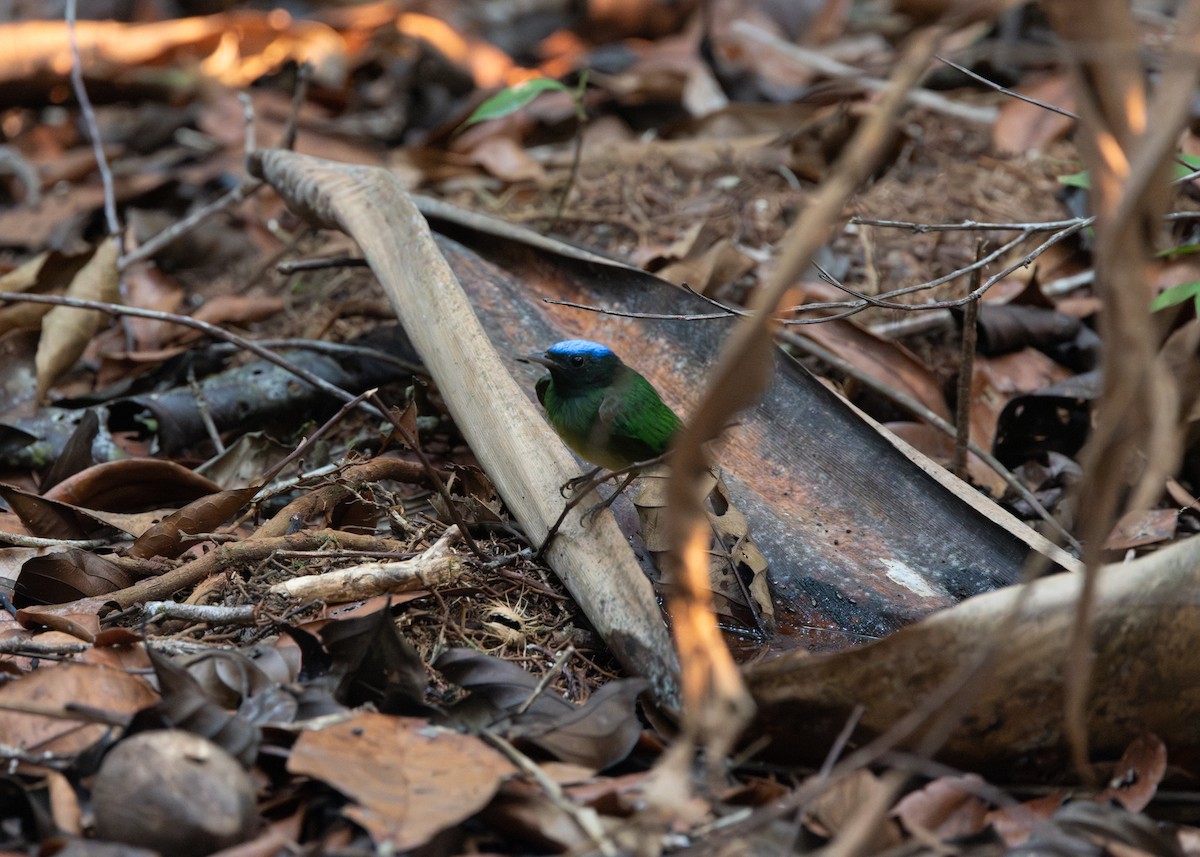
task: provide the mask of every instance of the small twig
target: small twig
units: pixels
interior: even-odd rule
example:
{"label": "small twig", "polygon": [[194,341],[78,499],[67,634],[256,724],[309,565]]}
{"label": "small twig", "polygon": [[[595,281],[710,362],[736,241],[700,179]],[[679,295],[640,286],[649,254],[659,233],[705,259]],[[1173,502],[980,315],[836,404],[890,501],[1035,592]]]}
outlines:
{"label": "small twig", "polygon": [[259,503],[273,496],[290,491],[302,483],[321,478],[337,472],[344,464],[339,462],[334,462],[298,474],[295,476],[279,480],[265,485],[254,495],[253,502]]}
{"label": "small twig", "polygon": [[74,706],[69,703],[64,706],[43,705],[14,698],[0,701],[0,710],[26,714],[52,719],[77,721],[123,727],[128,725],[132,715],[106,711],[92,707]]}
{"label": "small twig", "polygon": [[[365,358],[389,364],[415,375],[425,375],[429,373],[422,364],[403,359],[376,348],[310,339],[298,338],[266,338],[253,340],[262,347],[274,349],[287,349],[304,350],[333,355],[337,357],[354,357]],[[236,345],[230,343],[213,345],[214,349],[236,350]]]}
{"label": "small twig", "polygon": [[269,592],[295,599],[307,604],[319,601],[329,604],[353,601],[380,595],[424,589],[439,599],[438,588],[451,585],[461,578],[469,565],[451,549],[461,533],[456,526],[447,529],[437,541],[422,553],[408,559],[394,562],[369,562],[312,575],[292,578],[270,586]]}
{"label": "small twig", "polygon": [[[148,259],[176,240],[217,214],[233,207],[250,198],[266,185],[260,180],[249,178],[249,170],[238,186],[153,236],[128,255],[122,255],[118,262],[118,270],[122,272],[135,263]],[[308,86],[311,72],[306,72],[307,64],[300,67],[293,95],[292,106],[286,121],[280,147],[286,149],[294,148],[298,117]],[[243,105],[245,126],[244,159],[248,159],[256,149],[253,106],[248,96],[243,92],[239,97]]]}
{"label": "small twig", "polygon": [[159,575],[145,578],[125,588],[106,594],[105,598],[121,609],[150,600],[164,600],[182,589],[194,586],[212,574],[236,568],[268,558],[276,550],[316,549],[330,545],[349,545],[357,549],[368,550],[378,546],[378,537],[332,530],[303,531],[288,536],[253,538],[220,546],[198,557]]}
{"label": "small twig", "polygon": [[151,237],[130,253],[121,257],[118,262],[118,270],[123,272],[132,265],[151,257],[173,242],[215,215],[236,205],[255,194],[264,187],[262,182],[255,180],[248,183],[240,185],[212,202],[197,209],[181,220]]}
{"label": "small twig", "polygon": [[846,722],[830,747],[817,774],[817,782],[823,782],[828,780],[838,759],[849,742],[858,723],[866,709],[863,703],[858,703],[847,717]]}
{"label": "small twig", "polygon": [[[412,559],[421,554],[415,551],[374,551],[352,550],[339,550],[336,556],[340,559],[359,558],[382,561],[404,561]],[[329,559],[331,555],[328,550],[281,550],[275,552],[274,556],[281,558],[314,559]]]}
{"label": "small twig", "polygon": [[[957,384],[955,445],[952,462],[951,471],[962,480],[968,481],[967,455],[970,436],[970,412],[974,357],[976,348],[979,301],[975,300],[965,306],[961,344],[959,375]],[[981,274],[978,269],[972,275],[971,291],[978,289]],[[982,241],[977,239],[976,256],[980,256]]]}
{"label": "small twig", "polygon": [[[920,234],[949,231],[1014,231],[1034,233],[1039,232],[1053,232],[1076,225],[1085,218],[1073,218],[1062,220],[1024,223],[1020,222],[978,222],[970,220],[947,224],[933,224],[919,222],[869,218],[860,216],[853,216],[847,222],[852,225],[864,225],[911,230],[912,232]],[[1195,216],[1200,216],[1198,211]]]}
{"label": "small twig", "polygon": [[503,555],[495,558],[481,565],[481,570],[488,571],[498,570],[514,564],[518,561],[524,559],[531,559],[535,556],[532,548],[524,548],[516,552]]}
{"label": "small twig", "polygon": [[549,227],[554,228],[559,224],[565,212],[568,199],[575,183],[581,161],[583,138],[583,131],[581,126],[577,131],[574,143],[572,161],[567,183],[559,198],[554,217]]}
{"label": "small twig", "polygon": [[0,173],[11,173],[18,184],[24,188],[23,204],[27,207],[35,207],[39,205],[41,198],[41,192],[40,179],[37,170],[29,161],[16,147],[9,145],[0,145]]}
{"label": "small twig", "polygon": [[260,479],[259,484],[262,488],[269,486],[278,475],[294,461],[300,459],[325,434],[339,423],[351,411],[367,398],[376,394],[377,387],[363,392],[344,403],[341,408],[313,433],[302,441],[293,451],[279,462],[267,473]]}
{"label": "small twig", "polygon": [[927,334],[951,328],[954,324],[954,318],[948,310],[931,310],[918,314],[908,313],[899,318],[867,324],[866,328],[875,335],[889,339],[899,339]]}
{"label": "small twig", "polygon": [[77,5],[76,0],[67,0],[65,12],[66,25],[72,59],[70,75],[71,82],[92,147],[103,188],[105,218],[109,234],[118,242],[118,256],[122,249],[121,228],[116,209],[116,201],[113,177],[105,154],[94,110],[89,98],[83,78],[82,62],[76,29]]}
{"label": "small twig", "polygon": [[92,644],[81,642],[67,642],[49,643],[22,638],[18,636],[0,638],[0,655],[14,655],[35,658],[40,657],[72,655],[81,653],[90,649]]}
{"label": "small twig", "polygon": [[1066,294],[1084,286],[1093,284],[1095,280],[1095,269],[1089,269],[1076,274],[1056,279],[1042,285],[1041,290],[1046,297],[1052,298]]}
{"label": "small twig", "polygon": [[294,149],[298,128],[299,116],[311,82],[313,67],[311,63],[305,61],[299,65],[296,74],[296,78],[290,110],[284,125],[282,134],[279,144],[279,148],[290,151]]}
{"label": "small twig", "polygon": [[577,91],[572,95],[576,116],[576,129],[572,162],[566,185],[558,201],[551,228],[555,227],[562,219],[570,193],[576,182],[581,159],[584,129],[587,119],[583,99],[587,84],[588,70],[584,69],[581,73]]}
{"label": "small twig", "polygon": [[935,59],[953,68],[963,74],[991,88],[1000,93],[1075,120],[1080,119],[1079,115],[1073,112],[1008,89],[965,67],[960,64],[939,55],[935,55]]}
{"label": "small twig", "polygon": [[437,492],[467,546],[481,563],[486,563],[489,559],[472,537],[458,507],[450,495],[445,483],[420,445],[417,438],[412,436],[399,418],[380,399],[376,393],[367,397],[384,413],[384,418],[388,420],[403,440],[414,452],[426,473],[430,483]]}
{"label": "small twig", "polygon": [[89,539],[85,540],[44,538],[27,535],[4,532],[0,532],[0,543],[23,547],[36,548],[67,548],[92,549],[102,547],[110,544],[111,540],[105,539]]}
{"label": "small twig", "polygon": [[569,301],[547,298],[543,298],[543,303],[595,312],[615,317],[654,320],[687,321],[704,321],[728,318],[732,315],[744,314],[744,311],[735,311],[731,310],[715,313],[678,314],[668,313],[649,313],[615,310]]}
{"label": "small twig", "polygon": [[[283,357],[253,341],[229,332],[216,325],[186,316],[105,302],[54,295],[44,295],[25,293],[0,292],[0,301],[30,302],[97,310],[115,316],[125,315],[158,320],[190,327],[201,331],[214,338],[232,343],[283,369],[320,390],[342,401],[352,400],[355,396],[307,370],[293,364]],[[375,409],[363,402],[362,407],[374,416],[384,416]]]}
{"label": "small twig", "polygon": [[514,716],[519,716],[526,713],[536,700],[544,693],[546,689],[563,668],[568,660],[575,652],[575,647],[570,644],[557,655],[549,670],[542,676],[525,701],[514,711]]}
{"label": "small twig", "polygon": [[369,267],[369,264],[365,258],[348,256],[344,256],[305,259],[286,262],[280,262],[275,266],[278,273],[286,276],[297,272],[319,270],[330,268],[359,267]]}
{"label": "small twig", "polygon": [[536,764],[504,738],[489,732],[482,732],[480,738],[500,752],[542,788],[548,799],[576,825],[592,842],[604,857],[618,857],[622,852],[605,831],[594,808],[578,806],[567,797],[558,783],[553,780]]}
{"label": "small twig", "polygon": [[[851,288],[834,276],[814,260],[811,264],[819,273],[822,280],[842,291],[870,305],[886,308],[886,306],[875,296],[867,294]],[[801,309],[805,306],[801,304]]]}
{"label": "small twig", "polygon": [[[761,45],[773,50],[795,63],[814,69],[826,75],[851,79],[869,91],[880,92],[887,90],[890,85],[888,81],[869,76],[860,69],[840,62],[818,51],[804,48],[781,39],[746,21],[738,20],[733,23],[731,29],[734,34],[754,41]],[[993,107],[979,107],[955,102],[936,92],[914,87],[907,92],[905,97],[908,102],[948,115],[990,126],[995,122],[998,111]]]}
{"label": "small twig", "polygon": [[189,367],[188,376],[188,383],[193,395],[201,421],[218,455],[224,453],[226,449],[216,425],[209,410],[207,400],[200,385],[197,381],[195,376],[194,367]]}
{"label": "small twig", "polygon": [[[890,299],[937,287],[989,264],[1026,239],[1037,230],[1031,230],[1011,240],[972,264],[932,280],[897,289],[869,298],[865,297],[851,301],[816,302],[789,308],[789,311],[841,310],[838,314],[802,319],[774,318],[782,326],[795,326],[824,323],[853,316],[871,306],[907,312],[916,312],[959,307],[976,300],[995,284],[1016,270],[1029,264],[1046,250],[1093,223],[1093,217],[1067,221],[1070,225],[1056,232],[1019,260],[1006,266],[961,298],[915,304],[898,303]],[[589,305],[546,298],[545,303],[560,305],[613,316],[657,320],[696,321],[748,315],[746,310],[729,306],[724,313],[696,314],[644,313],[613,310]]]}
{"label": "small twig", "polygon": [[966,306],[964,315],[959,375],[957,388],[955,445],[951,470],[957,476],[964,481],[968,481],[967,462],[968,447],[970,432],[970,417],[971,391],[973,376],[973,364],[977,335],[977,322],[979,302],[974,300]]}
{"label": "small twig", "polygon": [[232,606],[220,605],[177,603],[173,601],[149,601],[143,607],[143,617],[146,622],[162,619],[176,619],[213,625],[248,625],[257,623],[256,604]]}
{"label": "small twig", "polygon": [[237,97],[243,108],[244,141],[243,150],[243,171],[247,176],[250,172],[248,159],[251,153],[257,150],[255,115],[253,103],[248,92],[238,92]]}

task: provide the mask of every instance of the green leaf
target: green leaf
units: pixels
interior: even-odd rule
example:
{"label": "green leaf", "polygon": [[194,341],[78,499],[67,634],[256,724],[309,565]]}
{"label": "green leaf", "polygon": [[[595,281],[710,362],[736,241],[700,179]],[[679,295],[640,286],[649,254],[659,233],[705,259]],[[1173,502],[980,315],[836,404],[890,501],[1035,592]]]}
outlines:
{"label": "green leaf", "polygon": [[1181,153],[1175,155],[1177,161],[1182,161],[1183,163],[1176,162],[1173,166],[1174,172],[1174,178],[1177,180],[1194,172],[1200,169],[1200,158],[1194,156]]}
{"label": "green leaf", "polygon": [[1086,169],[1072,174],[1059,176],[1058,179],[1064,185],[1076,187],[1084,189],[1090,189],[1090,174]]}
{"label": "green leaf", "polygon": [[539,95],[548,91],[559,91],[571,93],[573,92],[558,81],[550,78],[535,78],[504,90],[489,98],[474,111],[464,123],[463,128],[480,122],[510,115],[528,104]]}
{"label": "green leaf", "polygon": [[1159,251],[1154,255],[1158,258],[1162,258],[1171,259],[1200,253],[1200,243],[1189,243]]}
{"label": "green leaf", "polygon": [[1190,281],[1170,287],[1157,296],[1151,303],[1151,311],[1154,312],[1192,300],[1196,303],[1197,313],[1200,314],[1200,281]]}

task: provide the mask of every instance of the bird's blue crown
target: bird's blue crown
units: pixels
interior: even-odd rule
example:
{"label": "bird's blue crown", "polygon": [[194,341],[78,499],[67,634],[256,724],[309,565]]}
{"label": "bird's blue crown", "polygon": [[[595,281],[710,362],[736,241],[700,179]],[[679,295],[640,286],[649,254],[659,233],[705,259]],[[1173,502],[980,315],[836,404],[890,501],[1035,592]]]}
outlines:
{"label": "bird's blue crown", "polygon": [[613,353],[607,346],[588,340],[569,340],[556,343],[549,348],[547,353],[561,355],[582,354],[597,358],[604,357]]}

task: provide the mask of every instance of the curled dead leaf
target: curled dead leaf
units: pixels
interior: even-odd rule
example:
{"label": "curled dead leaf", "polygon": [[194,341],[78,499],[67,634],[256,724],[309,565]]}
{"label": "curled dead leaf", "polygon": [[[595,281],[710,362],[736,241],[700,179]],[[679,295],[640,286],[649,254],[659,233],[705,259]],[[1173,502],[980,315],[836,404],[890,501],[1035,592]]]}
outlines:
{"label": "curled dead leaf", "polygon": [[[104,314],[97,311],[61,306],[55,306],[42,318],[42,335],[36,355],[38,398],[43,399],[50,386],[70,368],[80,356],[100,326]],[[73,278],[67,290],[68,297],[110,302],[119,301],[118,271],[117,267],[118,251],[116,238],[109,238],[100,245],[93,256]]]}

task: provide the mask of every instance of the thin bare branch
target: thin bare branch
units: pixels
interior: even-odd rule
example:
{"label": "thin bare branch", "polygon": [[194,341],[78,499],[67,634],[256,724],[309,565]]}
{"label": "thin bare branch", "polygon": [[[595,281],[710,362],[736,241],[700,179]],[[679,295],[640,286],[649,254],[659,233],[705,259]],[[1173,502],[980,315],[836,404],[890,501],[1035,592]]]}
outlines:
{"label": "thin bare branch", "polygon": [[1030,104],[1075,120],[1080,118],[1078,114],[1037,99],[1022,94],[1006,88],[960,64],[939,55],[934,58],[963,74],[1003,94]]}
{"label": "thin bare branch", "polygon": [[109,234],[118,241],[118,255],[121,251],[121,228],[116,209],[115,191],[113,177],[105,154],[94,110],[83,79],[82,58],[80,54],[76,29],[77,0],[66,0],[65,18],[72,59],[70,77],[75,95],[80,107],[81,115],[89,136],[103,188],[105,218]]}
{"label": "thin bare branch", "polygon": [[[774,51],[792,62],[818,71],[829,76],[850,78],[867,90],[878,93],[886,90],[891,82],[869,76],[860,69],[844,64],[818,51],[807,49],[779,38],[746,21],[738,20],[732,24],[732,32],[755,42]],[[998,112],[995,107],[980,107],[953,101],[939,93],[919,88],[912,88],[906,94],[906,99],[911,103],[950,116],[990,126],[995,122]]]}
{"label": "thin bare branch", "polygon": [[[23,293],[0,292],[0,301],[29,302],[96,310],[115,316],[130,316],[154,319],[197,329],[216,339],[232,343],[283,369],[320,390],[342,401],[354,400],[354,395],[304,369],[293,364],[285,358],[253,341],[229,332],[218,326],[190,317],[159,311],[64,296]],[[376,416],[383,416],[376,408],[364,403],[360,406]]]}

